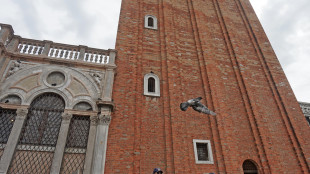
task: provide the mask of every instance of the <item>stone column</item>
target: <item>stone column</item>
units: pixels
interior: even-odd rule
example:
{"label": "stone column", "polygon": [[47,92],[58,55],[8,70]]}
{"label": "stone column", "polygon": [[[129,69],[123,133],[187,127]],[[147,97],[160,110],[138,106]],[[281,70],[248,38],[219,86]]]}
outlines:
{"label": "stone column", "polygon": [[90,128],[89,132],[88,141],[86,153],[84,168],[83,174],[91,174],[92,161],[94,153],[94,148],[96,137],[96,130],[97,128],[98,116],[96,115],[92,116],[90,116],[91,124],[90,123]]}
{"label": "stone column", "polygon": [[73,115],[65,112],[62,115],[62,120],[59,134],[55,151],[52,163],[51,170],[50,174],[59,174],[60,172],[62,161],[66,143],[66,141],[69,129],[70,123],[72,116]]}
{"label": "stone column", "polygon": [[105,165],[106,153],[107,146],[108,132],[109,126],[111,119],[111,107],[106,105],[101,107],[101,112],[99,115],[99,122],[97,126],[96,139],[94,152],[93,163],[92,173],[95,174],[104,174]]}
{"label": "stone column", "polygon": [[26,119],[28,113],[28,109],[17,109],[16,114],[17,112],[17,115],[12,129],[8,140],[1,159],[0,164],[0,174],[5,174],[8,172],[9,166],[13,158],[14,154],[16,148],[20,137],[21,131]]}

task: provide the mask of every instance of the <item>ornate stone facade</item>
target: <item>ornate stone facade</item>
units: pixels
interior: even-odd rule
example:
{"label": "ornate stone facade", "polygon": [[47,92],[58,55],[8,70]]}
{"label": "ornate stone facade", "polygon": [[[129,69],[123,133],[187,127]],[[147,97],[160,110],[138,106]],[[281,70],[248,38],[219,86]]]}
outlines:
{"label": "ornate stone facade", "polygon": [[[86,46],[78,46],[55,43],[51,41],[41,41],[28,39],[14,35],[13,29],[10,25],[0,24],[0,105],[1,109],[8,110],[0,113],[8,113],[9,110],[16,110],[17,118],[13,119],[14,123],[7,146],[2,146],[7,148],[1,150],[0,173],[18,173],[22,172],[31,173],[70,173],[80,171],[84,173],[103,173],[102,168],[96,168],[92,169],[95,160],[100,165],[105,163],[106,145],[102,145],[102,141],[95,138],[99,136],[106,142],[108,134],[103,132],[109,128],[109,124],[111,120],[111,111],[113,107],[112,96],[112,91],[114,78],[116,51],[111,49],[107,50],[90,48]],[[30,136],[35,136],[30,144],[34,144],[35,150],[22,158],[16,157],[20,153],[17,148],[24,147],[29,150],[29,146],[24,144],[18,137]],[[48,109],[50,105],[56,108],[57,103],[53,103],[53,97],[62,98],[57,101],[63,101],[65,110],[64,111]],[[97,105],[97,101],[111,103],[111,107],[106,107],[105,112],[109,115],[100,115],[102,108]],[[34,104],[39,111],[28,110],[32,105],[34,100],[39,101],[41,96],[46,102],[41,103],[42,107]],[[53,136],[58,135],[57,144],[45,144]],[[48,156],[44,156],[43,150],[55,155],[52,160]],[[30,120],[38,122],[37,124],[24,125],[28,124],[27,116],[32,118]],[[42,166],[40,162],[34,163],[39,157],[41,161],[47,161],[46,165]],[[72,161],[66,161],[68,154],[70,154],[70,158],[77,158]],[[106,126],[103,127],[97,124],[98,114],[100,122]],[[32,167],[27,166],[25,161],[17,162],[21,159],[27,161]],[[101,152],[98,159],[98,154],[94,156],[94,151]],[[26,128],[28,131],[25,136],[23,132]],[[36,140],[36,136],[42,136],[44,137]],[[77,139],[81,142],[71,142]],[[76,149],[76,144],[80,144],[78,149]],[[57,124],[60,128],[52,127]],[[34,128],[28,130],[30,126],[34,126]],[[26,165],[21,167],[16,167],[18,165]],[[34,131],[40,129],[40,133]],[[19,171],[22,167],[25,171]],[[61,120],[56,122],[51,120]],[[49,134],[51,136],[43,138]],[[87,162],[81,158],[86,158]],[[62,114],[57,115],[58,111]],[[6,115],[0,115],[2,118]],[[41,143],[46,146],[40,146]]]}

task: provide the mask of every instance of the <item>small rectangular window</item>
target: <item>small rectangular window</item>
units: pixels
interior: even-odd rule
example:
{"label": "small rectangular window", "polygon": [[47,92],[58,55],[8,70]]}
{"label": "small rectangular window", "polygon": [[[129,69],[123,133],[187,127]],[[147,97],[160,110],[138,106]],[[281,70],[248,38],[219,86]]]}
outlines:
{"label": "small rectangular window", "polygon": [[213,164],[213,158],[212,153],[210,140],[200,140],[194,139],[193,141],[195,157],[196,164]]}

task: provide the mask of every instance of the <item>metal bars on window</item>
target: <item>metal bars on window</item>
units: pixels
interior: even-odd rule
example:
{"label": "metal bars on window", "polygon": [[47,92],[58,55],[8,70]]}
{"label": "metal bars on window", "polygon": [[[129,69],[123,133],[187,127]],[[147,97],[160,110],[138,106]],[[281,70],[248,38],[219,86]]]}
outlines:
{"label": "metal bars on window", "polygon": [[89,117],[81,116],[73,116],[71,120],[70,126],[67,139],[64,156],[63,159],[61,171],[62,174],[70,174],[77,171],[83,171],[85,160],[89,132],[90,126],[90,119]]}
{"label": "metal bars on window", "polygon": [[244,160],[243,166],[244,174],[258,174],[258,171],[256,166],[252,161],[248,160],[246,160],[245,162]]}
{"label": "metal bars on window", "polygon": [[9,169],[9,173],[23,174],[34,173],[49,173],[56,145],[62,118],[61,116],[65,108],[65,104],[63,100],[59,95],[51,93],[46,93],[39,96],[31,103],[25,123],[23,127],[14,157]]}
{"label": "metal bars on window", "polygon": [[197,143],[196,146],[197,146],[197,150],[198,160],[204,161],[208,161],[209,160],[208,157],[209,156],[208,153],[208,144],[206,143]]}
{"label": "metal bars on window", "polygon": [[0,159],[1,159],[3,152],[7,142],[12,129],[14,123],[16,118],[16,110],[8,109],[0,109]]}

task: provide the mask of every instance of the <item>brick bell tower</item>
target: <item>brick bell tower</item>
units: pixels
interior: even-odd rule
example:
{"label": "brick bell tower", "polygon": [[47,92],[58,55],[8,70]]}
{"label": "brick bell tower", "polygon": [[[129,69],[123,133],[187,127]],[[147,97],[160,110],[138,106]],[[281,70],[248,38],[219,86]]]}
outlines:
{"label": "brick bell tower", "polygon": [[[159,167],[166,173],[190,173],[194,174],[219,173],[257,173],[262,174],[277,173],[308,173],[310,161],[310,130],[287,79],[264,31],[248,0],[122,0],[116,47],[118,55],[116,62],[117,66],[113,92],[115,106],[109,131],[105,170],[105,173],[151,173],[155,167]],[[194,112],[190,107],[185,113],[178,108],[180,103],[199,96],[203,98],[201,102],[217,113],[217,117]]]}

